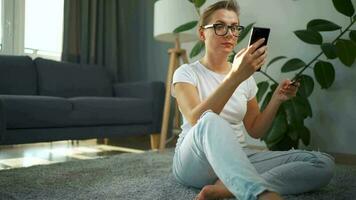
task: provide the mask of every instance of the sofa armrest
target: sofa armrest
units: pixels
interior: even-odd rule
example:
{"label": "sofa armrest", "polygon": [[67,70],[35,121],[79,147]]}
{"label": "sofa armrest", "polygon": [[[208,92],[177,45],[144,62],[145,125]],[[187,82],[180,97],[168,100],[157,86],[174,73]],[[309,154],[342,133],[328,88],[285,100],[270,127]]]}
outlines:
{"label": "sofa armrest", "polygon": [[5,107],[4,102],[0,97],[0,144],[3,139],[3,135],[5,134],[6,130],[6,126],[5,111]]}
{"label": "sofa armrest", "polygon": [[152,101],[153,121],[153,133],[160,133],[162,119],[163,107],[165,95],[165,87],[163,82],[153,81],[155,82],[140,82],[122,83],[118,83],[114,84],[114,95],[117,97],[125,97],[142,98],[147,99]]}

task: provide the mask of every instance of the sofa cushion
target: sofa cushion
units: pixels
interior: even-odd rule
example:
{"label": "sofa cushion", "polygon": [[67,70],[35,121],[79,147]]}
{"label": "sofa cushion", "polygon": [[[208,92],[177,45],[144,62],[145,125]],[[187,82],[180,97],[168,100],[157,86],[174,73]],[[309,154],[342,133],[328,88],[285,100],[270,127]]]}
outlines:
{"label": "sofa cushion", "polygon": [[31,58],[27,56],[0,56],[0,94],[5,94],[28,95],[37,95],[37,75],[35,66]]}
{"label": "sofa cushion", "polygon": [[0,99],[2,99],[4,105],[7,127],[8,129],[21,128],[42,128],[49,127],[53,128],[58,127],[64,127],[69,125],[69,116],[72,110],[72,106],[71,102],[66,99],[57,97],[40,96],[22,95],[0,95]]}
{"label": "sofa cushion", "polygon": [[40,95],[51,96],[66,97],[89,96],[100,96],[109,97],[113,96],[113,92],[111,80],[108,74],[103,67],[99,66],[91,65],[78,64],[54,61],[40,58],[36,58],[35,61],[39,76],[39,91]]}
{"label": "sofa cushion", "polygon": [[73,111],[70,118],[71,123],[75,126],[84,126],[107,125],[132,124],[152,123],[152,101],[136,98],[121,98],[89,97],[77,97],[75,98],[70,98],[69,100],[73,105]]}

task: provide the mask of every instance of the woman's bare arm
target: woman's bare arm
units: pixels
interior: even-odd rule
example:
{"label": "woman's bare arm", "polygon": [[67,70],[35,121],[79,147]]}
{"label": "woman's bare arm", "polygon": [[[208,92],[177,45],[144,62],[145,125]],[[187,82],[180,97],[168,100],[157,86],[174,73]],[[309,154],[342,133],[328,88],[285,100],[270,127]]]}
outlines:
{"label": "woman's bare arm", "polygon": [[283,102],[294,97],[295,96],[299,86],[299,82],[294,86],[290,85],[291,81],[287,80],[281,82],[275,91],[269,103],[262,113],[260,112],[258,104],[256,98],[251,99],[247,104],[247,111],[243,121],[246,129],[250,136],[254,138],[262,138],[271,126],[276,114],[277,114],[279,108],[282,103]]}
{"label": "woman's bare arm", "polygon": [[249,135],[254,138],[261,138],[266,132],[270,127],[277,112],[280,105],[281,104],[274,101],[269,103],[265,110],[261,113],[259,109],[259,107],[256,98],[254,98],[247,102],[247,111],[243,121],[246,129]]}
{"label": "woman's bare arm", "polygon": [[233,93],[239,85],[242,82],[251,76],[260,66],[264,64],[267,52],[265,46],[258,49],[257,48],[263,43],[264,39],[260,39],[252,45],[246,49],[239,52],[235,57],[233,65],[231,70],[224,80],[219,86],[208,98],[201,102],[199,99],[197,88],[192,85],[188,83],[178,83],[174,84],[174,88],[179,107],[185,117],[191,125],[195,124],[199,118],[206,110],[211,110],[219,115],[227,102],[231,97]]}
{"label": "woman's bare arm", "polygon": [[237,87],[242,81],[234,79],[234,80],[227,78],[207,99],[202,102],[200,101],[198,92],[196,87],[188,83],[175,83],[174,88],[175,92],[177,101],[181,111],[190,124],[194,125],[202,114],[209,109],[218,114],[220,113],[227,102],[230,98]]}

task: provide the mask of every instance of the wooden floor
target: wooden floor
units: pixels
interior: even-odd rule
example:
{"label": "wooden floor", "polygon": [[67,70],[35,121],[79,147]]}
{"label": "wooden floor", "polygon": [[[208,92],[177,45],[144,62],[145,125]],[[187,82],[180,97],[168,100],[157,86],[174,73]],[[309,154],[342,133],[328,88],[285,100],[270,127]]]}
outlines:
{"label": "wooden floor", "polygon": [[[10,169],[14,168],[27,167],[35,165],[43,165],[74,160],[94,159],[111,155],[126,153],[140,153],[151,150],[150,147],[150,136],[136,136],[134,137],[128,137],[117,139],[104,139],[100,140],[94,139],[91,140],[61,141],[45,143],[38,143],[15,145],[4,145],[0,146],[0,170]],[[176,141],[175,139],[168,143],[166,147],[174,147]]]}
{"label": "wooden floor", "polygon": [[[128,137],[113,139],[103,139],[99,140],[95,139],[89,140],[65,141],[61,141],[45,143],[39,143],[15,145],[4,145],[0,146],[0,170],[3,170],[16,168],[27,167],[35,165],[43,165],[74,160],[96,159],[97,158],[124,153],[141,153],[146,151],[150,151],[150,136],[137,136],[133,137]],[[331,153],[336,159],[336,163],[351,165],[356,165],[356,155],[340,154],[335,154]],[[173,138],[167,145],[167,148],[175,146],[177,138]]]}

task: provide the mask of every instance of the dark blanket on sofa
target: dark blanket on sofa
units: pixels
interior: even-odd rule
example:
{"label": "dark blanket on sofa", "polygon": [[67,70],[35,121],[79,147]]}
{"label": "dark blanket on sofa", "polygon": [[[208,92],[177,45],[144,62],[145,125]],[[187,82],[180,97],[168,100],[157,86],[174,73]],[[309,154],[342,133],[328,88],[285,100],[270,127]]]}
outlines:
{"label": "dark blanket on sofa", "polygon": [[[102,159],[74,161],[49,165],[18,169],[6,170],[0,171],[0,199],[91,199],[145,199],[149,200],[158,199],[182,200],[193,199],[199,190],[183,186],[177,183],[172,176],[171,169],[173,150],[170,149],[163,153],[151,152],[140,154],[124,154],[108,157]],[[337,165],[335,176],[329,185],[321,190],[299,195],[285,196],[285,199],[293,200],[300,199],[306,200],[317,199],[353,199],[356,195],[356,167]]]}

